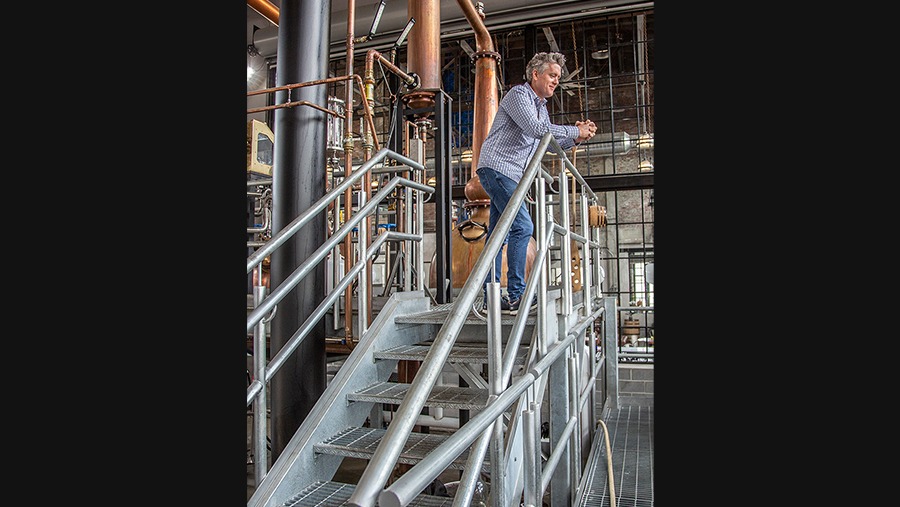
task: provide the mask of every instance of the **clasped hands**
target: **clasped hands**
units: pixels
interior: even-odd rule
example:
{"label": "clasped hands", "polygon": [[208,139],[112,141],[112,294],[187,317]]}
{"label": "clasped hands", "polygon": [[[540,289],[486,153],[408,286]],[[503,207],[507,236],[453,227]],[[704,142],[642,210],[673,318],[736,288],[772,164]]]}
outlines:
{"label": "clasped hands", "polygon": [[597,128],[593,121],[589,120],[584,121],[576,121],[575,125],[579,130],[579,137],[575,139],[576,143],[580,143],[589,139],[593,137],[596,133]]}

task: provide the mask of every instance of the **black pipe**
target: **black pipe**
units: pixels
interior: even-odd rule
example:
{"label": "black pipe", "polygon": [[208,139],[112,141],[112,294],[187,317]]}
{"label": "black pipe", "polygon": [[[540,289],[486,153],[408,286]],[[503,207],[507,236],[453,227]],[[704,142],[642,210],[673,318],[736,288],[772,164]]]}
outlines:
{"label": "black pipe", "polygon": [[[273,233],[281,230],[301,213],[309,208],[325,194],[327,129],[326,114],[312,107],[277,108],[274,117],[275,146],[273,172]],[[270,386],[271,393],[272,460],[276,460],[326,388],[325,320],[321,319],[272,379]],[[280,5],[276,86],[319,80],[327,77],[328,50],[327,42],[330,38],[330,2],[323,0],[283,0]],[[271,326],[271,356],[275,355],[314,311],[317,306],[325,297],[325,268],[312,271],[278,304]],[[322,216],[308,224],[271,255],[270,279],[272,290],[276,288],[325,241],[326,218]],[[276,92],[276,104],[302,100],[327,107],[327,87],[319,85]]]}

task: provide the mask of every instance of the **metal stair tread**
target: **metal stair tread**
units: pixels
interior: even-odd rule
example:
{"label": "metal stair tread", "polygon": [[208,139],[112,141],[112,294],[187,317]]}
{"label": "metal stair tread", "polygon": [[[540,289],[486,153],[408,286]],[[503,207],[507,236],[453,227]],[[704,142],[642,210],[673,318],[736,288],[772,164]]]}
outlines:
{"label": "metal stair tread", "polygon": [[[452,302],[434,305],[427,311],[395,316],[395,322],[405,324],[443,324],[455,303]],[[466,315],[465,324],[486,326],[486,316],[483,314],[478,315],[471,309]],[[513,325],[517,316],[502,314],[500,316],[502,325],[509,326]],[[526,325],[535,325],[536,321],[536,314],[533,312],[526,317]],[[480,307],[481,303],[480,295],[475,301],[474,306]]]}
{"label": "metal stair tread", "polygon": [[[489,396],[487,390],[473,387],[444,386],[436,385],[432,389],[425,403],[426,406],[456,409],[482,409],[487,405]],[[348,394],[347,398],[352,401],[358,401],[380,403],[398,404],[403,401],[411,385],[407,383],[387,382],[379,382],[357,392]]]}
{"label": "metal stair tread", "polygon": [[[316,453],[364,459],[371,459],[386,432],[384,429],[357,427],[349,427],[322,442],[313,445]],[[396,462],[407,464],[416,464],[446,440],[448,436],[442,435],[411,432]],[[469,451],[467,448],[449,464],[446,468],[461,470],[465,468]],[[489,460],[485,459],[486,465]]]}
{"label": "metal stair tread", "polygon": [[[341,507],[351,497],[356,485],[332,481],[318,481],[307,486],[284,503],[284,507]],[[407,505],[415,507],[450,507],[453,503],[453,498],[429,495],[419,494]]]}
{"label": "metal stair tread", "polygon": [[[430,345],[403,345],[373,352],[374,358],[379,359],[415,360],[422,361],[430,350]],[[448,356],[447,363],[454,363],[488,364],[488,347],[457,346],[453,346]],[[520,347],[516,353],[514,364],[519,365],[524,364],[528,352],[526,347]]]}

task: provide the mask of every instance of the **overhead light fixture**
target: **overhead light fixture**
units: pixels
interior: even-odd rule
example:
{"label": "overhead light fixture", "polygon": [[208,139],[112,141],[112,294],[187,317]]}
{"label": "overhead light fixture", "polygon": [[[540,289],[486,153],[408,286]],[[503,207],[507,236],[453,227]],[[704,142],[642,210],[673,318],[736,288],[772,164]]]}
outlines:
{"label": "overhead light fixture", "polygon": [[640,162],[639,166],[639,170],[642,172],[649,171],[653,171],[653,165],[651,161],[645,159]]}
{"label": "overhead light fixture", "polygon": [[260,51],[255,45],[255,33],[260,29],[257,25],[253,25],[253,29],[251,35],[251,41],[247,48],[248,53],[251,57],[260,55]]}
{"label": "overhead light fixture", "polygon": [[461,160],[462,162],[471,163],[473,158],[473,153],[471,149],[467,149],[462,152],[461,156]]}
{"label": "overhead light fixture", "polygon": [[254,24],[251,36],[251,41],[247,48],[247,75],[248,89],[255,89],[262,85],[265,79],[264,74],[261,78],[258,74],[255,79],[253,78],[256,73],[264,67],[264,60],[258,68],[254,68],[253,60],[262,55],[255,44],[255,34],[260,28]]}
{"label": "overhead light fixture", "polygon": [[609,55],[609,50],[607,49],[601,49],[603,50],[598,50],[591,53],[592,58],[597,60],[608,59]]}
{"label": "overhead light fixture", "polygon": [[397,48],[403,43],[416,22],[414,18],[410,18],[407,24],[400,35],[395,43],[394,42],[394,47]]}
{"label": "overhead light fixture", "polygon": [[247,90],[255,90],[263,86],[266,82],[267,77],[265,72],[262,71],[266,66],[265,60],[260,57],[255,57],[248,54],[247,61]]}

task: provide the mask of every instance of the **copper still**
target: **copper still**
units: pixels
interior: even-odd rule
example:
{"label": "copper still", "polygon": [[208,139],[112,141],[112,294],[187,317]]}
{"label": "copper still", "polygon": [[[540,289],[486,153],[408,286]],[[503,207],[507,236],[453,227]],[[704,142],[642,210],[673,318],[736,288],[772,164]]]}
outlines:
{"label": "copper still", "polygon": [[[451,272],[453,288],[462,288],[482,251],[486,243],[486,235],[489,222],[490,202],[485,191],[478,181],[476,175],[467,182],[465,190],[467,200],[464,206],[470,215],[468,219],[454,223],[451,232]],[[530,238],[527,249],[526,266],[526,282],[530,275],[537,251],[535,238]],[[501,278],[500,283],[501,287],[507,287],[506,271],[508,267],[506,252],[507,246],[503,245],[502,250]],[[436,266],[432,262],[429,277],[429,287],[436,287]]]}
{"label": "copper still", "polygon": [[[417,74],[420,80],[419,89],[404,96],[408,106],[413,109],[430,108],[434,106],[435,92],[430,90],[440,89],[441,85],[440,58],[440,3],[435,1],[408,0],[408,12],[410,17],[417,21],[410,32],[410,43],[407,47],[407,66],[408,72]],[[429,116],[430,112],[423,115],[423,117]]]}

